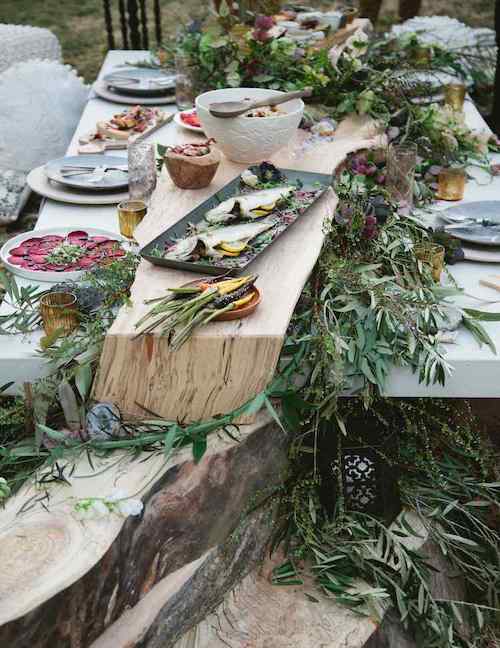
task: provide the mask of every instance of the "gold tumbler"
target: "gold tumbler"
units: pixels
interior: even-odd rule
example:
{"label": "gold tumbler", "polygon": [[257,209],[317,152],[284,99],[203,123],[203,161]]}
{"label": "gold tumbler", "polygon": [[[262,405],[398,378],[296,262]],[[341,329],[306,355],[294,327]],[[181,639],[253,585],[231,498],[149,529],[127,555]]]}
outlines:
{"label": "gold tumbler", "polygon": [[122,235],[129,239],[133,239],[134,232],[136,228],[142,221],[147,211],[147,207],[145,202],[141,200],[127,200],[122,202],[118,205],[119,227]]}
{"label": "gold tumbler", "polygon": [[419,45],[414,48],[413,52],[414,56],[414,61],[417,66],[422,67],[428,66],[431,62],[432,54],[432,49],[428,46]]}
{"label": "gold tumbler", "polygon": [[40,310],[44,331],[48,337],[57,331],[62,335],[67,336],[79,326],[79,319],[77,307],[77,299],[75,295],[71,293],[59,292],[49,292],[42,297],[40,301]]}
{"label": "gold tumbler", "polygon": [[462,111],[463,109],[466,92],[466,88],[464,84],[454,83],[444,86],[444,98],[445,104],[449,106],[454,110],[458,111]]}
{"label": "gold tumbler", "polygon": [[439,282],[440,280],[444,265],[445,249],[442,245],[429,243],[425,243],[414,247],[414,250],[416,258],[431,267],[432,276],[435,282]]}
{"label": "gold tumbler", "polygon": [[463,200],[466,180],[466,173],[464,168],[460,167],[453,167],[440,170],[438,177],[438,193],[437,197],[442,200],[453,201]]}
{"label": "gold tumbler", "polygon": [[346,25],[348,25],[352,24],[354,20],[358,17],[359,12],[357,8],[353,7],[346,8],[343,12],[346,17]]}

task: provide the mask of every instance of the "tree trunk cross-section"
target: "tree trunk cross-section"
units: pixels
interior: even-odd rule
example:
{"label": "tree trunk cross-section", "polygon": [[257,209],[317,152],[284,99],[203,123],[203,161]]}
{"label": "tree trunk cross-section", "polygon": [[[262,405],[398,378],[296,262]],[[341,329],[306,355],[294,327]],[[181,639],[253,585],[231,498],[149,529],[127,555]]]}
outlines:
{"label": "tree trunk cross-section", "polygon": [[[251,271],[259,276],[257,284],[262,294],[262,303],[251,317],[231,322],[212,323],[198,332],[178,351],[172,352],[165,337],[154,335],[134,339],[136,332],[134,325],[148,310],[143,300],[164,295],[167,289],[194,279],[199,275],[151,265],[146,261],[141,261],[131,293],[132,306],[123,307],[105,339],[94,396],[100,401],[113,401],[126,415],[144,415],[145,409],[168,419],[195,421],[228,412],[242,405],[266,387],[273,377],[288,325],[298,299],[319,255],[324,239],[324,221],[332,217],[337,201],[330,189],[321,199],[252,264]],[[382,141],[373,122],[367,119],[349,118],[339,126],[335,140],[304,149],[292,146],[272,159],[276,166],[331,174],[350,151],[381,145]],[[245,168],[224,158],[213,182],[208,188],[194,191],[177,189],[164,173],[161,178],[147,216],[134,234],[140,244],[145,245],[240,173]],[[251,417],[238,421],[245,423],[253,421]]]}
{"label": "tree trunk cross-section", "polygon": [[[136,605],[159,581],[224,541],[237,525],[246,509],[281,480],[285,467],[289,439],[286,434],[262,415],[255,426],[247,426],[239,443],[214,434],[209,440],[209,449],[198,465],[193,462],[190,450],[183,451],[166,465],[162,456],[153,456],[147,461],[133,461],[104,469],[97,459],[96,475],[82,462],[70,478],[71,486],[56,487],[51,493],[47,512],[39,505],[25,513],[17,514],[24,503],[40,494],[29,488],[11,499],[0,515],[0,556],[2,563],[0,582],[0,646],[7,648],[86,648],[127,609]],[[142,489],[143,516],[124,519],[113,514],[103,519],[79,521],[71,513],[74,497],[107,496],[115,485],[131,495]],[[116,462],[116,456],[107,462]]]}

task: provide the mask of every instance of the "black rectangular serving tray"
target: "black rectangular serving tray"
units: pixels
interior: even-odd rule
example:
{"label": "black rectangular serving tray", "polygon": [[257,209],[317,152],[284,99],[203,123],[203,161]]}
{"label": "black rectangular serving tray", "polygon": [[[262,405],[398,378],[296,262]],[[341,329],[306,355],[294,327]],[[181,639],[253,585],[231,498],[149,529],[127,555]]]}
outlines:
{"label": "black rectangular serving tray", "polygon": [[[150,253],[157,247],[164,249],[167,240],[182,238],[186,233],[189,224],[195,224],[202,221],[206,212],[228,198],[241,192],[240,175],[223,187],[216,193],[192,210],[188,214],[141,249],[140,254],[143,258],[155,265],[204,274],[213,275],[225,274],[234,276],[242,272],[263,253],[292,225],[303,216],[331,185],[332,181],[332,175],[287,169],[280,169],[288,183],[295,183],[298,179],[302,184],[302,190],[308,190],[319,189],[314,201],[302,213],[267,246],[252,259],[245,264],[234,268],[229,268],[225,266],[200,262],[178,261],[157,256]],[[248,167],[252,171],[256,171],[257,167]]]}

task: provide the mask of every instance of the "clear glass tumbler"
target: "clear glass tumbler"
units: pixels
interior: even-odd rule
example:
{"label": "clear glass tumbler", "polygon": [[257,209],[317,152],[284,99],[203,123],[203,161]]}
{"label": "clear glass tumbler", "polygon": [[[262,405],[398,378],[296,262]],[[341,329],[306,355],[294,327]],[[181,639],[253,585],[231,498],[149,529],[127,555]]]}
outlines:
{"label": "clear glass tumbler", "polygon": [[413,143],[398,145],[389,145],[387,153],[386,182],[386,187],[392,199],[396,202],[412,207],[413,201],[416,162],[417,158],[417,146]]}
{"label": "clear glass tumbler", "polygon": [[131,199],[144,200],[147,204],[157,184],[157,174],[155,154],[155,145],[141,142],[136,142],[130,141],[128,148],[128,165],[129,195]]}
{"label": "clear glass tumbler", "polygon": [[175,58],[176,72],[176,105],[179,110],[187,110],[193,108],[196,96],[195,85],[193,77],[193,70],[189,56],[177,53]]}

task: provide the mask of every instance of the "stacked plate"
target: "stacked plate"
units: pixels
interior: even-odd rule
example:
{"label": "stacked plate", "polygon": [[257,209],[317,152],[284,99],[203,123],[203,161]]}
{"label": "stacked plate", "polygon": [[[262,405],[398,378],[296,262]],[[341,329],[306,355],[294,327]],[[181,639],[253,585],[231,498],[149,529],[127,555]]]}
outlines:
{"label": "stacked plate", "polygon": [[79,204],[116,204],[128,197],[128,170],[126,158],[103,155],[93,155],[88,154],[80,156],[71,156],[57,159],[33,170],[28,176],[27,181],[32,190],[44,196],[58,201]]}
{"label": "stacked plate", "polygon": [[97,95],[114,103],[133,104],[139,102],[144,105],[161,105],[175,102],[175,96],[176,78],[175,73],[165,70],[152,68],[134,67],[118,67],[95,83],[94,88]]}
{"label": "stacked plate", "polygon": [[476,201],[453,206],[439,212],[439,216],[448,223],[444,228],[446,232],[462,241],[465,245],[466,258],[470,260],[489,262],[500,262],[500,201]]}

